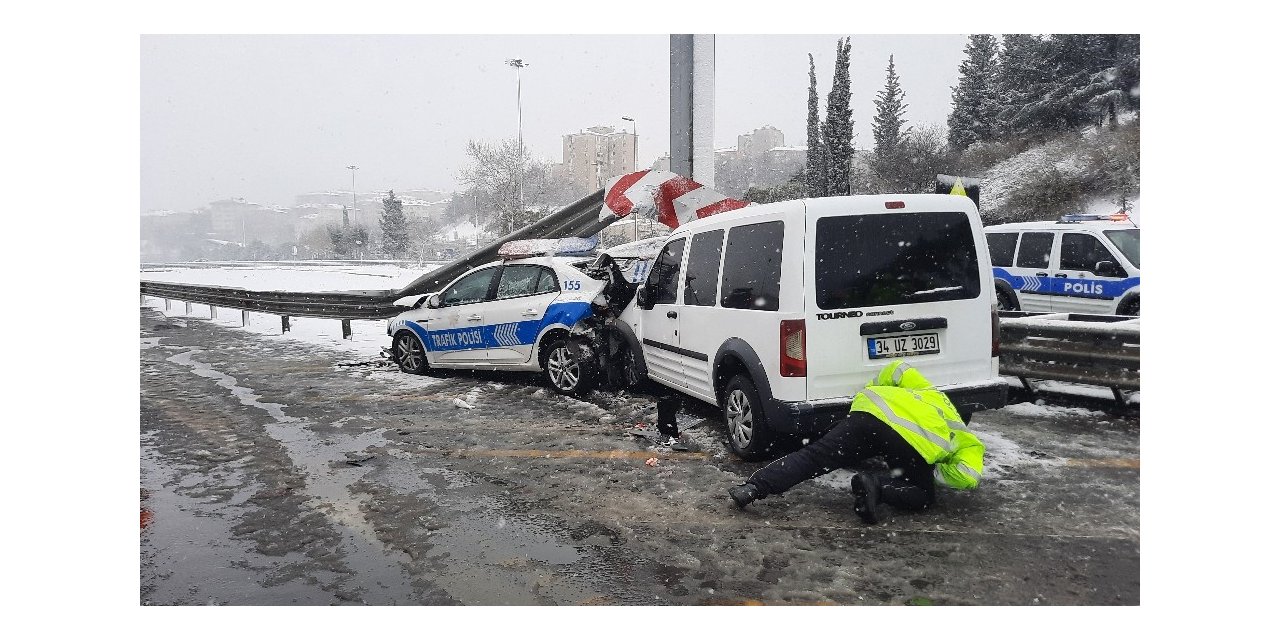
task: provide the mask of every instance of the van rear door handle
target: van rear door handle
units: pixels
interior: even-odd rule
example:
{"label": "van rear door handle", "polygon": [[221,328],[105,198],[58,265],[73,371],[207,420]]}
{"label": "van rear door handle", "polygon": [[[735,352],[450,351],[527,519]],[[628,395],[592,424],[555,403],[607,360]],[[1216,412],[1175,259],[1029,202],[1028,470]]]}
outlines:
{"label": "van rear door handle", "polygon": [[472,321],[478,321],[482,320],[482,316],[478,314],[473,314],[467,318],[467,320]]}
{"label": "van rear door handle", "polygon": [[1047,277],[1049,273],[1045,272],[1038,272],[1034,275],[1041,277]]}
{"label": "van rear door handle", "polygon": [[1057,278],[1066,278],[1069,276],[1066,274],[1055,274],[1054,277]]}
{"label": "van rear door handle", "polygon": [[677,318],[678,314],[674,311],[668,311],[666,314],[667,317],[673,319]]}

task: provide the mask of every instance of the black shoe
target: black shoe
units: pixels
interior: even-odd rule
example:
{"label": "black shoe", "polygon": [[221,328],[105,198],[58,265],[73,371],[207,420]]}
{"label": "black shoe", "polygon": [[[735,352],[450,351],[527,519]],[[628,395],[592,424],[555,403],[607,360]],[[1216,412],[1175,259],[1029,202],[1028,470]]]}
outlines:
{"label": "black shoe", "polygon": [[744,509],[747,505],[763,496],[759,489],[754,484],[746,483],[741,485],[730,488],[728,492],[730,496],[739,509]]}
{"label": "black shoe", "polygon": [[851,489],[855,497],[854,509],[858,516],[867,524],[877,524],[879,520],[877,513],[880,489],[878,480],[875,476],[865,473],[858,473],[851,479]]}

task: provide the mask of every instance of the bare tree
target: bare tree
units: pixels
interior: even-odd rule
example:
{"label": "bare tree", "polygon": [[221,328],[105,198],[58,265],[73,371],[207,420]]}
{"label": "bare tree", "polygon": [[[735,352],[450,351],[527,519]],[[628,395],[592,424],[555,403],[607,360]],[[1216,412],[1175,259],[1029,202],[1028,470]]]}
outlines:
{"label": "bare tree", "polygon": [[[495,143],[472,140],[468,142],[467,154],[469,161],[459,174],[459,180],[466,185],[475,205],[482,212],[481,221],[492,231],[507,233],[532,223],[555,210],[558,205],[566,204],[567,185],[552,182],[549,164],[531,159],[526,150],[521,150],[518,140],[508,139]],[[523,170],[523,211],[520,204],[520,183],[518,177]]]}

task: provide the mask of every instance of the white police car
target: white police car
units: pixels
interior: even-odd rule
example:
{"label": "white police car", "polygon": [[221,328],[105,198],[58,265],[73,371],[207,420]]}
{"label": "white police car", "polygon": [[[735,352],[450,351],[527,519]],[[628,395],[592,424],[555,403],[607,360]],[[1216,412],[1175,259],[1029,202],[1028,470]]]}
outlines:
{"label": "white police car", "polygon": [[1124,214],[1105,215],[1067,215],[1058,221],[1018,223],[987,226],[984,230],[991,256],[999,309],[1011,310],[1067,312],[1140,316],[1140,229]]}
{"label": "white police car", "polygon": [[473,269],[450,283],[440,293],[402,298],[397,304],[411,308],[390,320],[387,331],[392,338],[392,356],[404,372],[423,374],[432,368],[528,371],[544,371],[551,388],[562,394],[579,394],[588,390],[595,379],[595,358],[586,342],[571,339],[570,331],[579,321],[592,314],[591,303],[606,285],[587,276],[578,268],[590,259],[561,257],[570,249],[594,248],[594,242],[577,239],[510,242],[498,252],[505,258]]}

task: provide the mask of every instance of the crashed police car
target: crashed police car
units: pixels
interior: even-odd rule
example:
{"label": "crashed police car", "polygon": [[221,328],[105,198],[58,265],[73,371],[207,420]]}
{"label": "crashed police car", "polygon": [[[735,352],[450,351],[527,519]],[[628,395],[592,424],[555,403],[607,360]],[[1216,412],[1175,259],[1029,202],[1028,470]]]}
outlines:
{"label": "crashed police car", "polygon": [[560,394],[579,395],[588,392],[600,377],[599,343],[593,330],[620,311],[636,289],[621,268],[628,268],[631,280],[642,279],[647,262],[628,257],[618,261],[608,256],[595,257],[595,239],[569,238],[507,242],[497,253],[501,259],[470,270],[435,294],[408,296],[395,303],[410,308],[389,320],[387,332],[392,338],[391,356],[403,371],[422,375],[433,369],[542,371],[549,386]]}

